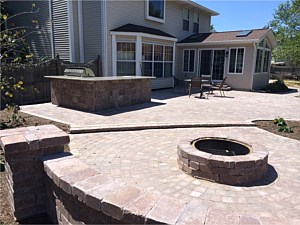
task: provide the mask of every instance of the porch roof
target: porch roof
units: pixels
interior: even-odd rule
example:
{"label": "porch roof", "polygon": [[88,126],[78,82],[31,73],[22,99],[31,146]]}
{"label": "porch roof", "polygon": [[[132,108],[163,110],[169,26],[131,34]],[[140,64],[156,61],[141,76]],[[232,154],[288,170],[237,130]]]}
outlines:
{"label": "porch roof", "polygon": [[[266,37],[268,37],[271,43],[272,47],[276,47],[276,41],[273,33],[271,29],[253,29],[255,30],[243,31],[231,31],[223,32],[203,33],[195,34],[190,36],[183,40],[178,42],[178,45],[196,44],[207,45],[212,44],[210,45],[217,44],[223,44],[246,43],[258,43],[264,39]],[[240,34],[244,34],[245,35],[240,35]]]}
{"label": "porch roof", "polygon": [[158,29],[149,28],[149,27],[142,26],[131,24],[127,24],[125,25],[124,25],[115,29],[111,30],[113,32],[121,32],[138,33],[142,33],[154,35],[166,37],[173,38],[177,38],[169,34]]}

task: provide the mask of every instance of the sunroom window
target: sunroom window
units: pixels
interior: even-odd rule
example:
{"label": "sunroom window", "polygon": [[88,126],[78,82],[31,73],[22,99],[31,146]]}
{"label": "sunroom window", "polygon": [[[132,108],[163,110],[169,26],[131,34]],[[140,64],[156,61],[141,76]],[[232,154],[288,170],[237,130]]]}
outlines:
{"label": "sunroom window", "polygon": [[145,76],[153,76],[159,78],[167,77],[171,77],[173,73],[173,46],[161,45],[157,44],[143,43],[142,46],[142,75]]}
{"label": "sunroom window", "polygon": [[135,52],[135,43],[125,42],[118,42],[117,45],[117,75],[120,76],[131,75],[135,75],[136,73],[136,68],[135,64],[136,59]]}
{"label": "sunroom window", "polygon": [[155,22],[160,22],[164,23],[165,17],[165,0],[147,0],[146,3],[146,14],[147,12],[146,18],[152,20],[157,21]]}
{"label": "sunroom window", "polygon": [[265,39],[257,45],[257,51],[256,60],[255,73],[267,73],[269,72],[269,68],[271,52],[270,46],[267,41],[266,39]]}
{"label": "sunroom window", "polygon": [[184,59],[183,68],[183,72],[194,72],[195,62],[195,50],[186,49],[188,50],[184,50]]}
{"label": "sunroom window", "polygon": [[230,49],[229,67],[229,73],[241,74],[243,73],[244,61],[244,48],[234,48]]}

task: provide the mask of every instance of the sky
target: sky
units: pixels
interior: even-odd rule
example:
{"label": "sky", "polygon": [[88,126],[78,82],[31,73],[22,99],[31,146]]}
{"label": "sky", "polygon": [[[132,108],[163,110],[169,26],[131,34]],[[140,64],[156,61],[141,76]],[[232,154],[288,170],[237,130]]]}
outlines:
{"label": "sky", "polygon": [[219,13],[220,15],[212,17],[212,22],[217,32],[235,30],[247,30],[263,28],[270,21],[273,19],[273,15],[279,4],[283,3],[286,1],[276,0],[193,0],[197,3]]}

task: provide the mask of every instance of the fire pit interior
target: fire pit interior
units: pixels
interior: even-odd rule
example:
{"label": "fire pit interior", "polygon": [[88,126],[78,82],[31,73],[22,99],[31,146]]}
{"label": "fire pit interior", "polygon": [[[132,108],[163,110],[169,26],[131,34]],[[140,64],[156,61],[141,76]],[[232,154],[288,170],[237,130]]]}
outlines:
{"label": "fire pit interior", "polygon": [[246,184],[260,180],[266,175],[268,167],[268,153],[263,145],[254,142],[252,143],[245,143],[239,140],[214,137],[205,137],[193,140],[183,140],[178,145],[178,157],[177,161],[180,168],[185,172],[197,178],[201,178],[220,183],[232,185],[237,185]]}
{"label": "fire pit interior", "polygon": [[194,147],[199,150],[202,151],[216,155],[229,156],[245,155],[250,153],[250,148],[243,144],[239,142],[219,139],[202,139],[198,140],[195,140],[193,143]]}

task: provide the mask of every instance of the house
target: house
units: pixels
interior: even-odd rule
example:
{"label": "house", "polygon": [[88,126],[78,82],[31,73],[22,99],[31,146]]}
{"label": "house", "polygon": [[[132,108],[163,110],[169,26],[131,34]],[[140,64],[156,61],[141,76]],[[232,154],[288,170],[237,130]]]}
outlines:
{"label": "house", "polygon": [[[86,63],[98,57],[102,60],[102,76],[132,75],[141,76],[151,76],[156,77],[152,84],[152,89],[174,87],[174,79],[183,80],[190,77],[210,73],[215,81],[220,81],[227,75],[229,85],[236,89],[250,90],[260,88],[268,84],[271,53],[276,44],[272,31],[264,29],[247,31],[238,31],[210,33],[211,17],[219,14],[190,0],[179,0],[175,1],[163,0],[120,1],[82,0],[73,1],[47,0],[36,2],[36,7],[41,10],[37,18],[43,31],[40,37],[32,36],[30,40],[32,48],[38,56],[44,55],[52,58],[58,53],[62,59],[74,62]],[[29,1],[13,1],[10,6],[17,11],[26,9],[25,4],[30,5]],[[24,16],[21,21],[26,21]]]}

